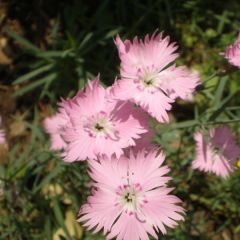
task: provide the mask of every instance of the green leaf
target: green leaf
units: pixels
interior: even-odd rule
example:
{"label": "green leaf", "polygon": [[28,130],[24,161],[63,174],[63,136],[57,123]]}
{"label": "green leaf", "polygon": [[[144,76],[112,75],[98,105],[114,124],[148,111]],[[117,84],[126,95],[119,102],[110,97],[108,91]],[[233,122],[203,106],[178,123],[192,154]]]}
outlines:
{"label": "green leaf", "polygon": [[59,202],[56,197],[55,199],[54,197],[53,202],[53,208],[56,219],[61,228],[62,228],[67,236],[67,238],[71,240],[72,239],[68,231],[64,221],[64,217],[61,210]]}
{"label": "green leaf", "polygon": [[225,87],[226,84],[228,80],[228,76],[224,76],[224,77],[219,79],[219,83],[216,91],[214,96],[213,103],[214,106],[217,107],[221,104],[221,98],[222,98]]}
{"label": "green leaf", "polygon": [[37,53],[43,51],[40,49],[32,43],[24,38],[15,33],[15,32],[8,30],[7,32],[7,36],[8,35],[14,39],[16,41],[22,45],[27,49],[32,51],[33,53]]}
{"label": "green leaf", "polygon": [[92,38],[93,34],[94,33],[90,32],[86,34],[86,35],[79,46],[79,49],[81,49],[88,43],[91,38]]}
{"label": "green leaf", "polygon": [[185,121],[177,123],[172,124],[172,128],[177,129],[182,128],[186,128],[195,126],[199,125],[199,122],[196,120],[189,120]]}
{"label": "green leaf", "polygon": [[51,228],[52,228],[51,224],[50,217],[47,215],[44,220],[44,226],[45,238],[46,236],[47,240],[51,240],[52,238],[52,233]]}
{"label": "green leaf", "polygon": [[56,176],[60,175],[60,174],[62,170],[62,166],[60,165],[58,165],[54,168],[55,169],[48,174],[46,175],[45,176],[43,180],[39,185],[35,186],[34,187],[33,191],[31,192],[35,193],[42,189],[42,188],[48,184],[50,184],[51,180],[55,178]]}
{"label": "green leaf", "polygon": [[227,97],[218,105],[218,109],[211,114],[209,118],[209,121],[215,121],[215,120],[225,109],[227,105],[235,96],[238,92],[235,92],[235,93]]}
{"label": "green leaf", "polygon": [[39,79],[32,83],[27,85],[28,86],[23,87],[15,92],[13,95],[13,96],[17,97],[15,96],[20,96],[42,85],[47,82],[52,81],[56,78],[58,74],[57,73],[53,73],[41,79]]}
{"label": "green leaf", "polygon": [[31,79],[36,76],[49,70],[54,66],[51,63],[50,65],[46,65],[39,68],[28,73],[23,75],[15,80],[13,84],[20,84],[26,82],[26,81]]}
{"label": "green leaf", "polygon": [[71,56],[72,53],[73,55],[73,53],[72,49],[66,49],[68,50],[60,51],[55,51],[51,50],[47,51],[43,51],[36,54],[37,57],[49,59],[50,58],[63,58],[67,56]]}
{"label": "green leaf", "polygon": [[118,34],[121,28],[117,28],[115,29],[114,29],[108,32],[105,36],[106,39],[111,38],[115,36],[116,36],[117,32]]}

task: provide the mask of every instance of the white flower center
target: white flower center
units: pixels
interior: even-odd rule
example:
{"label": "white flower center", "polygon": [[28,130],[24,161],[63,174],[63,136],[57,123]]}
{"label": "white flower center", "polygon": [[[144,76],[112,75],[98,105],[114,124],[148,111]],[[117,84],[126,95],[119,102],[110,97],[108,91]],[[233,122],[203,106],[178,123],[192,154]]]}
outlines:
{"label": "white flower center", "polygon": [[222,150],[217,146],[212,146],[212,150],[215,154],[220,155],[218,154],[222,154]]}
{"label": "white flower center", "polygon": [[149,72],[145,72],[144,74],[140,76],[140,82],[141,82],[143,87],[146,88],[151,88],[156,89],[154,88],[158,87],[158,82],[157,75],[153,73]]}
{"label": "white flower center", "polygon": [[109,138],[118,139],[118,133],[115,129],[114,127],[114,123],[109,118],[105,112],[100,112],[100,113],[87,119],[87,122],[85,126],[84,127],[91,137],[102,137]]}
{"label": "white flower center", "polygon": [[147,76],[143,76],[140,78],[142,82],[145,87],[155,87],[156,85],[156,79],[155,77],[150,75],[150,74],[145,75]]}
{"label": "white flower center", "polygon": [[126,210],[134,212],[135,211],[136,211],[138,205],[141,197],[139,192],[136,191],[136,189],[129,187],[122,193],[121,200],[122,205]]}
{"label": "white flower center", "polygon": [[219,158],[219,157],[221,158],[222,156],[225,157],[224,152],[222,148],[216,145],[212,144],[211,143],[211,148],[213,155],[212,154],[213,162],[214,162],[220,159]]}
{"label": "white flower center", "polygon": [[172,78],[164,70],[160,72],[156,72],[156,69],[146,68],[148,69],[143,70],[139,70],[138,77],[138,78],[135,82],[137,83],[140,90],[145,90],[149,91],[153,93],[160,90],[164,93],[167,94],[167,93],[169,86],[170,81],[171,83]]}
{"label": "white flower center", "polygon": [[138,218],[142,220],[144,217],[141,210],[142,205],[147,203],[147,200],[140,184],[134,184],[130,185],[127,185],[119,186],[116,192],[118,196],[118,198],[117,202],[122,206],[123,210],[124,211],[130,215],[135,214]]}
{"label": "white flower center", "polygon": [[91,126],[91,130],[95,133],[98,134],[102,134],[102,133],[104,134],[112,130],[113,129],[113,125],[111,124],[111,120],[110,122],[106,117],[97,117],[93,122]]}

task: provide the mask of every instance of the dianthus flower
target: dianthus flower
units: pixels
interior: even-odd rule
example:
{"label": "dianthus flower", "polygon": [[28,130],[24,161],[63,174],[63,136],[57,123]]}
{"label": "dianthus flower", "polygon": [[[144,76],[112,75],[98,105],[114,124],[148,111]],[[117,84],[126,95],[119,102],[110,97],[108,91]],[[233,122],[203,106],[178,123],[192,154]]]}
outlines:
{"label": "dianthus flower", "polygon": [[[127,148],[125,152],[128,152],[130,148],[131,149],[135,152],[136,152],[140,151],[144,149],[146,151],[155,147],[153,143],[154,138],[155,134],[154,130],[150,127],[150,120],[151,118],[148,113],[147,113],[140,107],[135,106],[136,110],[135,111],[135,117],[139,119],[140,120],[142,120],[141,123],[147,131],[145,133],[141,134],[141,137],[137,139],[135,139],[135,145],[130,147],[128,150]],[[111,88],[109,88],[110,93],[111,92]],[[111,96],[113,97],[112,94]]]}
{"label": "dianthus flower", "polygon": [[236,169],[237,159],[240,155],[240,148],[236,144],[234,137],[228,126],[222,126],[217,128],[209,130],[208,143],[204,138],[203,132],[200,131],[195,134],[196,148],[196,157],[192,164],[193,168],[201,170],[207,172],[212,172],[219,176],[226,177]]}
{"label": "dianthus flower", "polygon": [[120,79],[115,82],[115,87],[113,88],[113,92],[116,98],[124,100],[129,99],[133,101],[139,105],[153,117],[157,119],[160,122],[165,122],[169,120],[167,111],[171,109],[171,105],[177,97],[184,99],[193,93],[199,81],[199,77],[197,73],[192,73],[182,66],[177,68],[175,65],[170,65],[179,55],[175,52],[177,47],[174,43],[170,43],[170,38],[168,37],[163,38],[162,33],[157,34],[153,34],[150,38],[148,34],[143,41],[135,37],[132,42],[128,40],[122,41],[118,35],[115,41],[121,62],[120,69]]}
{"label": "dianthus flower", "polygon": [[183,220],[184,211],[182,207],[178,205],[181,201],[178,197],[169,194],[173,189],[166,186],[167,182],[172,178],[163,175],[169,173],[169,168],[162,165],[164,158],[162,153],[159,154],[156,150],[152,150],[147,153],[143,151],[137,153],[136,155],[130,152],[129,157],[123,156],[119,159],[114,158],[110,159],[100,159],[100,161],[89,161],[90,167],[89,173],[94,182],[93,183],[94,190],[92,196],[89,197],[86,204],[81,207],[78,221],[84,222],[84,226],[97,232],[102,229],[107,239],[115,238],[119,240],[138,240],[136,239],[147,240],[151,236],[158,240],[157,231],[166,234],[166,226],[172,228],[176,227],[178,220]]}
{"label": "dianthus flower", "polygon": [[63,155],[65,160],[70,162],[78,160],[80,161],[89,158],[96,158],[100,155],[106,155],[110,157],[114,154],[118,157],[123,153],[123,149],[136,144],[134,140],[140,138],[142,134],[147,132],[147,117],[145,113],[139,114],[139,109],[130,102],[111,99],[109,92],[109,89],[105,89],[99,84],[99,80],[97,79],[93,81],[88,81],[85,91],[86,92],[80,91],[72,104],[62,104],[69,117],[71,124],[64,129],[63,138],[67,143]]}
{"label": "dianthus flower", "polygon": [[147,151],[152,148],[154,147],[153,141],[154,137],[154,133],[153,129],[149,128],[148,127],[148,132],[141,135],[141,138],[135,140],[135,143],[136,145],[130,148],[135,152],[136,152],[140,151],[144,149],[146,151]]}
{"label": "dianthus flower", "polygon": [[225,57],[226,57],[231,64],[240,68],[240,32],[238,36],[238,37],[235,42],[226,49]]}
{"label": "dianthus flower", "polygon": [[[6,143],[5,142],[6,140],[5,135],[5,131],[1,129],[0,130],[0,144]],[[1,117],[0,116],[0,126],[2,121]]]}
{"label": "dianthus flower", "polygon": [[62,137],[62,135],[67,124],[69,124],[69,118],[64,109],[60,107],[59,112],[50,117],[47,117],[44,121],[44,127],[47,133],[50,135],[51,147],[52,150],[61,150],[65,148],[66,144],[66,143]]}

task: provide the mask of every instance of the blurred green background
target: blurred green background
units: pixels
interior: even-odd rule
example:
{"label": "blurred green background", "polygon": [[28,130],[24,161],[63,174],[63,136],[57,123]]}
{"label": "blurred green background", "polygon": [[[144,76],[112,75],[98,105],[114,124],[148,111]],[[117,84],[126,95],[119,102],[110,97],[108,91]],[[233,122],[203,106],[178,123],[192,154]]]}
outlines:
{"label": "blurred green background", "polygon": [[193,132],[199,128],[206,129],[210,126],[227,122],[234,131],[239,143],[240,123],[240,74],[238,70],[227,63],[220,53],[225,51],[226,47],[234,41],[240,29],[240,2],[236,0],[206,0],[157,0],[135,1],[119,0],[115,1],[105,0],[86,1],[80,0],[7,0],[1,0],[0,5],[0,113],[3,118],[3,126],[7,133],[7,143],[0,146],[0,239],[19,240],[97,239],[105,239],[100,235],[93,235],[82,228],[75,220],[79,209],[89,193],[89,180],[86,171],[87,165],[82,163],[66,164],[55,154],[49,151],[49,137],[43,132],[42,123],[44,118],[54,113],[60,97],[71,97],[84,86],[87,80],[101,73],[102,82],[106,85],[112,84],[119,71],[119,61],[113,40],[117,33],[124,38],[132,38],[136,35],[141,37],[156,30],[163,31],[179,44],[180,57],[176,64],[184,64],[194,71],[199,71],[203,83],[192,100],[188,102],[177,101],[171,113],[171,123],[167,125],[154,124],[157,134],[155,142],[163,148],[167,156],[166,162],[172,169],[173,180],[170,185],[177,188],[174,193],[180,197],[187,211],[186,220],[175,229],[169,231],[167,236],[159,236],[159,239],[186,240],[190,239],[240,240],[240,173],[238,169],[229,179],[224,180],[210,174],[205,174],[191,170],[191,162],[194,157],[194,149]]}

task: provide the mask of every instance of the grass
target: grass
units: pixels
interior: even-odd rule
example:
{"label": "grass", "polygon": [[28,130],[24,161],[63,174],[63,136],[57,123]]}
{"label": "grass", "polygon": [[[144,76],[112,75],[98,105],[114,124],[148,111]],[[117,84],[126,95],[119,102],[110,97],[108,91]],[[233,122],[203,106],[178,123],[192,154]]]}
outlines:
{"label": "grass", "polygon": [[[78,89],[83,87],[88,79],[100,73],[104,84],[109,86],[118,74],[119,62],[113,40],[117,33],[124,38],[131,38],[136,35],[141,36],[159,29],[179,43],[181,56],[177,64],[185,64],[192,69],[200,72],[203,84],[198,90],[193,102],[184,103],[179,101],[175,104],[171,118],[171,124],[166,126],[155,125],[157,133],[156,143],[162,146],[167,156],[166,162],[172,169],[173,180],[170,184],[176,188],[175,193],[183,200],[186,210],[186,221],[174,230],[170,230],[167,236],[160,236],[159,239],[240,239],[240,217],[239,202],[240,198],[239,181],[240,174],[239,169],[229,180],[222,180],[215,176],[194,171],[190,167],[194,154],[193,132],[200,128],[204,128],[228,122],[238,137],[240,132],[239,121],[240,90],[239,71],[228,64],[219,53],[224,51],[227,45],[233,42],[239,29],[238,15],[240,8],[238,1],[210,1],[190,0],[186,1],[148,0],[143,3],[139,1],[111,1],[107,0],[90,2],[74,0],[70,1],[31,1],[24,0],[20,2],[14,1],[8,4],[8,19],[16,19],[26,34],[18,34],[5,22],[4,33],[12,49],[17,49],[12,66],[5,66],[3,72],[9,79],[3,79],[3,85],[11,90],[7,94],[13,96],[15,107],[12,112],[4,117],[5,128],[8,129],[8,148],[0,165],[0,239],[22,240],[27,239],[55,240],[60,239],[103,239],[102,235],[92,235],[75,222],[79,207],[85,201],[89,191],[89,181],[86,164],[75,163],[70,165],[63,162],[58,155],[49,151],[49,140],[42,127],[42,120],[55,111],[57,101],[62,97],[74,96]],[[22,134],[11,134],[12,124],[16,122],[24,129]],[[15,120],[19,114],[21,119]],[[7,112],[6,106],[2,111]]]}

